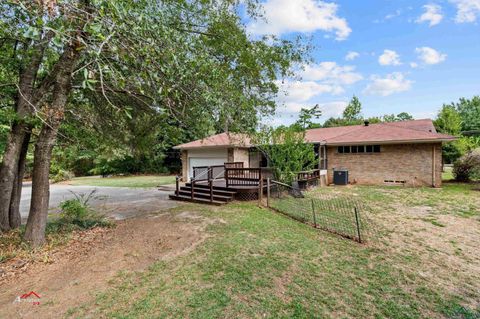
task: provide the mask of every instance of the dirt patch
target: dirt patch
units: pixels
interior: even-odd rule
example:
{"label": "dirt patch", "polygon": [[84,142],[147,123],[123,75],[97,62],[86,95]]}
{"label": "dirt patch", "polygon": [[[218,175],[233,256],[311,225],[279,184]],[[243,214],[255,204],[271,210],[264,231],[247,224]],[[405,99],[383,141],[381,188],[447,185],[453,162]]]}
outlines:
{"label": "dirt patch", "polygon": [[[0,318],[47,318],[58,317],[70,308],[93,301],[95,292],[108,288],[108,282],[112,279],[121,271],[142,271],[156,261],[170,259],[188,252],[194,248],[208,236],[204,230],[207,225],[216,221],[203,218],[193,213],[179,215],[165,213],[158,215],[154,215],[117,222],[116,228],[99,231],[86,232],[62,248],[50,255],[48,263],[40,262],[22,266],[22,273],[4,280],[0,284]],[[15,298],[33,290],[41,296],[40,305],[35,306],[25,303],[14,303]]]}
{"label": "dirt patch", "polygon": [[466,305],[474,309],[479,306],[480,288],[480,256],[477,251],[480,246],[480,222],[475,218],[466,218],[454,215],[440,214],[435,214],[433,210],[427,206],[408,207],[395,205],[395,214],[381,214],[376,216],[376,220],[387,232],[386,243],[378,243],[382,249],[389,250],[391,255],[404,256],[413,256],[420,261],[421,267],[411,270],[418,274],[432,285],[438,286],[454,295],[459,295],[465,297]]}

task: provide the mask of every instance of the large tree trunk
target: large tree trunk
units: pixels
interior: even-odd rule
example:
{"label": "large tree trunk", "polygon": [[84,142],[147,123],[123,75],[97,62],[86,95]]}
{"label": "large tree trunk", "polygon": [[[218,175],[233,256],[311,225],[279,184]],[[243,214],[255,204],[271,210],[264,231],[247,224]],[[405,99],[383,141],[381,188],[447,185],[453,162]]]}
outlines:
{"label": "large tree trunk", "polygon": [[0,230],[5,231],[10,229],[11,227],[9,218],[10,202],[14,185],[18,170],[18,163],[24,138],[25,138],[25,124],[15,123],[7,141],[7,145],[0,170]]}
{"label": "large tree trunk", "polygon": [[27,133],[30,129],[29,125],[24,120],[25,118],[32,115],[34,111],[31,105],[34,85],[38,71],[42,61],[45,48],[51,35],[49,35],[33,48],[33,55],[29,63],[22,68],[20,72],[19,83],[15,108],[18,118],[13,125],[11,131],[7,140],[7,144],[0,167],[0,231],[4,231],[11,228],[10,217],[9,211],[10,211],[12,195],[18,174],[19,168],[19,162],[23,144]]}
{"label": "large tree trunk", "polygon": [[65,106],[71,89],[71,78],[74,67],[78,59],[80,51],[74,46],[69,46],[64,52],[57,64],[59,70],[55,77],[56,81],[54,87],[51,106],[45,110],[46,116],[46,123],[44,123],[40,134],[35,145],[31,204],[25,232],[24,239],[29,242],[34,246],[41,246],[45,241],[45,230],[47,221],[49,202],[49,175],[52,150],[55,143],[59,127],[63,119]]}
{"label": "large tree trunk", "polygon": [[23,181],[25,170],[26,160],[31,134],[30,132],[26,132],[24,140],[22,146],[20,155],[18,163],[18,170],[14,185],[12,192],[12,197],[10,203],[9,216],[10,228],[18,228],[21,224],[20,205],[22,189]]}

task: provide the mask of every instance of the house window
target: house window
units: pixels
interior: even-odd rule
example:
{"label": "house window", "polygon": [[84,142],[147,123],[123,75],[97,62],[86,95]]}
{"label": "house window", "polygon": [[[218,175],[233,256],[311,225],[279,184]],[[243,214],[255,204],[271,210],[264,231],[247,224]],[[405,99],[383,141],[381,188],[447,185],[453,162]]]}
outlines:
{"label": "house window", "polygon": [[339,146],[336,151],[340,154],[347,154],[351,153],[353,154],[357,154],[362,153],[360,154],[367,153],[380,153],[381,151],[381,146],[379,145],[354,145],[350,146]]}

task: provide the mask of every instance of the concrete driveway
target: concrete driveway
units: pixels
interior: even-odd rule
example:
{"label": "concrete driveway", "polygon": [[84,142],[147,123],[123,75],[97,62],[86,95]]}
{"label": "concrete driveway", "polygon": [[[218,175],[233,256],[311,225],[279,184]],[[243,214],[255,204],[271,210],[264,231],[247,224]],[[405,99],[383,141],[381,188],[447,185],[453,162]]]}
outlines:
{"label": "concrete driveway", "polygon": [[[176,202],[168,199],[168,195],[172,193],[173,187],[170,191],[169,187],[162,187],[162,191],[155,188],[137,188],[115,187],[81,186],[77,186],[57,184],[50,185],[50,200],[49,207],[50,213],[59,213],[58,207],[61,202],[75,197],[73,193],[78,194],[88,194],[94,190],[96,190],[94,197],[90,201],[91,206],[100,212],[119,220],[143,215],[177,206]],[[25,222],[28,216],[31,196],[31,183],[24,183],[20,208],[22,218]]]}

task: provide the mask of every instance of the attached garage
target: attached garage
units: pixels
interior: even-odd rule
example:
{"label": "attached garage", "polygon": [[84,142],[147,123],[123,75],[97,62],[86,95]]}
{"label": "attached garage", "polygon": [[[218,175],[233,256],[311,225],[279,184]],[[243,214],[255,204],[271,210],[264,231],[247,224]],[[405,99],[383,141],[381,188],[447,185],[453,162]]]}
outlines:
{"label": "attached garage", "polygon": [[208,148],[206,149],[194,149],[188,150],[187,156],[188,166],[188,177],[189,179],[193,177],[193,167],[207,166],[222,165],[226,162],[228,162],[228,153],[227,148]]}

